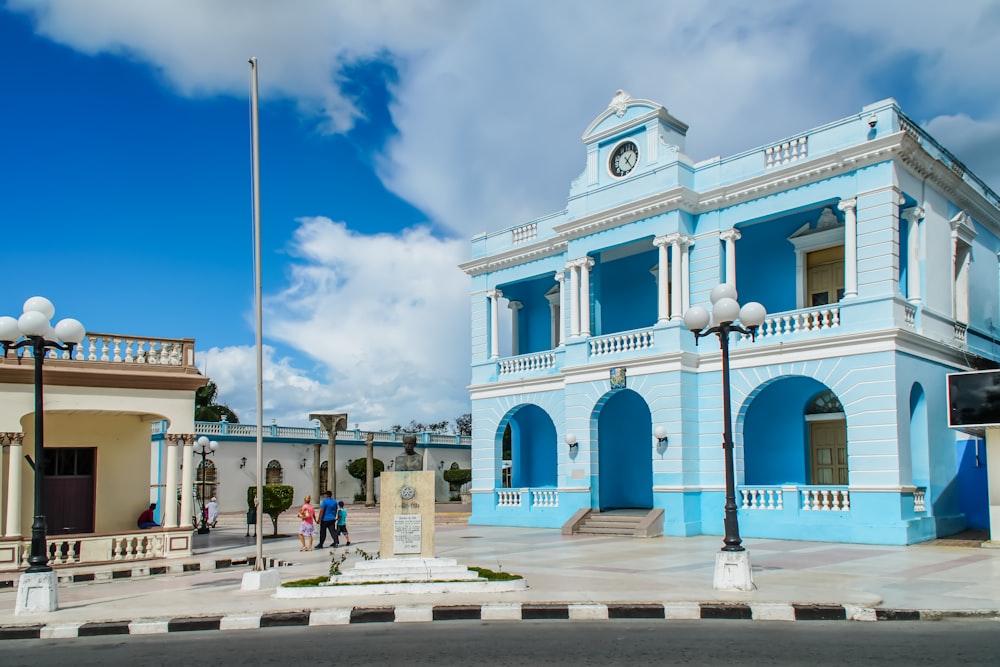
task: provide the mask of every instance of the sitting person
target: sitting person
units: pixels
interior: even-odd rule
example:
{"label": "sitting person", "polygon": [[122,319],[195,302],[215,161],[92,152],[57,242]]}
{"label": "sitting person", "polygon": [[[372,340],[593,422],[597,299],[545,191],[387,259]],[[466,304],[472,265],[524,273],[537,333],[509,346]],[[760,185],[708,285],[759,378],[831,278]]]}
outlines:
{"label": "sitting person", "polygon": [[154,521],[154,511],[156,508],[156,503],[151,503],[148,509],[144,510],[139,516],[137,520],[137,525],[139,529],[147,529],[161,526]]}

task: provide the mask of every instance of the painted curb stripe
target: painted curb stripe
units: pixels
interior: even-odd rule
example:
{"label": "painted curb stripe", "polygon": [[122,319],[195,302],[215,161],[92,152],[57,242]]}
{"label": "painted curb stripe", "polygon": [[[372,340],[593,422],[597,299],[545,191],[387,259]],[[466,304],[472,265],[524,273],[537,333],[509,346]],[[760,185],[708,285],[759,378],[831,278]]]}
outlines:
{"label": "painted curb stripe", "polygon": [[260,628],[271,627],[304,626],[309,626],[309,620],[310,612],[306,611],[298,612],[279,612],[263,613],[260,618]]}
{"label": "painted curb stripe", "polygon": [[836,620],[847,620],[847,616],[846,609],[840,605],[806,605],[792,604],[796,620],[802,620],[806,621],[817,620],[825,621]]}
{"label": "painted curb stripe", "polygon": [[920,621],[920,612],[916,610],[900,610],[876,608],[876,617],[878,621]]}
{"label": "painted curb stripe", "polygon": [[569,620],[569,612],[568,605],[564,604],[555,604],[551,605],[539,604],[534,604],[530,605],[524,604],[521,608],[521,616],[522,620]]}
{"label": "painted curb stripe", "polygon": [[665,610],[663,604],[634,604],[632,605],[607,605],[608,619],[666,619]]}
{"label": "painted curb stripe", "polygon": [[151,576],[158,575],[166,574],[169,569],[165,566],[153,566],[149,568],[149,573]]}
{"label": "painted curb stripe", "polygon": [[185,563],[182,567],[182,572],[200,571],[201,569],[200,563]]}
{"label": "painted curb stripe", "polygon": [[132,570],[116,570],[112,572],[112,579],[132,578]]}
{"label": "painted curb stripe", "polygon": [[131,621],[113,621],[109,622],[99,622],[85,623],[78,628],[77,637],[84,637],[114,635],[128,635],[130,632],[129,626]]}
{"label": "painted curb stripe", "polygon": [[717,603],[703,603],[700,605],[701,611],[701,619],[752,620],[752,611],[749,605],[737,603],[733,604]]}
{"label": "painted curb stripe", "polygon": [[385,607],[363,608],[356,607],[351,610],[350,623],[366,623],[395,622],[395,612],[394,607]]}
{"label": "painted curb stripe", "polygon": [[71,581],[74,583],[91,582],[95,580],[95,573],[82,573],[80,574],[75,574],[71,576]]}
{"label": "painted curb stripe", "polygon": [[432,612],[432,620],[481,620],[481,605],[458,605],[452,606],[442,605],[440,606],[434,606]]}
{"label": "painted curb stripe", "polygon": [[39,639],[43,625],[33,625],[31,626],[14,626],[0,627],[0,640],[17,639]]}
{"label": "painted curb stripe", "polygon": [[185,617],[173,618],[168,622],[167,631],[172,632],[201,631],[206,630],[220,630],[222,616],[212,616],[210,617]]}

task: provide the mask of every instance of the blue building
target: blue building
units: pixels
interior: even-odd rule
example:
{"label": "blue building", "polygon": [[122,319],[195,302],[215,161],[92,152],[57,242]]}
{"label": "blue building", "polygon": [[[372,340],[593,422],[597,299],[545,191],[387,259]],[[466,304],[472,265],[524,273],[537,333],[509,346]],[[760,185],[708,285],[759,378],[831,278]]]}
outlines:
{"label": "blue building", "polygon": [[769,312],[755,339],[734,335],[730,343],[736,487],[743,536],[907,545],[986,523],[986,476],[982,442],[948,429],[945,374],[996,365],[997,345],[1000,212],[997,195],[888,99],[866,106],[854,115],[730,157],[695,162],[685,154],[686,125],[658,104],[619,92],[582,135],[587,160],[562,212],[472,239],[472,259],[461,266],[472,278],[473,523],[557,528],[582,512],[624,508],[661,511],[665,535],[723,534],[724,483],[721,353],[714,337],[698,344],[681,319],[689,306],[708,305],[711,289],[723,282],[736,287],[740,302],[759,301]]}

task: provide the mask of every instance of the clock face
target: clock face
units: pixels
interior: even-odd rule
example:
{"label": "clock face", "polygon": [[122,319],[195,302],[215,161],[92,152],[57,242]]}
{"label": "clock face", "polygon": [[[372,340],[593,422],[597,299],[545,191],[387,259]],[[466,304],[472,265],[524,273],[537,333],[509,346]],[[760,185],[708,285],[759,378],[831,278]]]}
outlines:
{"label": "clock face", "polygon": [[639,155],[638,148],[634,142],[630,141],[625,141],[617,146],[612,153],[609,162],[609,168],[612,175],[619,177],[623,177],[632,171],[637,164]]}
{"label": "clock face", "polygon": [[408,486],[403,486],[400,490],[401,497],[405,500],[410,500],[414,498],[416,494],[416,490],[414,487],[406,485]]}

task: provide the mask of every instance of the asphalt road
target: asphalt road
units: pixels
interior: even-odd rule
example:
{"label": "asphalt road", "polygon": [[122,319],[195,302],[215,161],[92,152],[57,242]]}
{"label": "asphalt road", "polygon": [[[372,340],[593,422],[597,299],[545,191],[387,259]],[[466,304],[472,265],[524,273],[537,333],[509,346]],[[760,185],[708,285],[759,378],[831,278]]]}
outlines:
{"label": "asphalt road", "polygon": [[437,622],[286,628],[241,631],[174,633],[168,635],[107,637],[55,640],[11,640],[0,642],[0,665],[71,665],[75,667],[119,665],[217,666],[236,664],[259,665],[428,665],[441,666],[516,665],[739,665],[901,665],[996,665],[1000,659],[1000,621],[958,619],[941,621],[898,622],[633,621]]}

